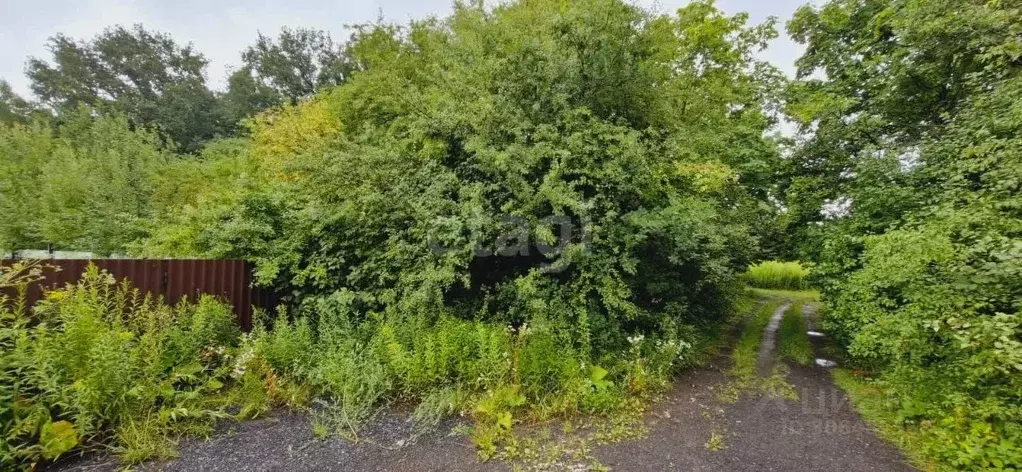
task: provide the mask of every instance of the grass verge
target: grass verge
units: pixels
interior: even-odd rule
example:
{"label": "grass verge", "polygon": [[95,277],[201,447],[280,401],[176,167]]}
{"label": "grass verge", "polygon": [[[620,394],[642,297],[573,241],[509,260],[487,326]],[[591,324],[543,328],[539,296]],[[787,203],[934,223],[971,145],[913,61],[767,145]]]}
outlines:
{"label": "grass verge", "polygon": [[800,302],[804,303],[811,302],[817,302],[820,298],[820,292],[813,290],[781,290],[750,287],[748,290],[754,295],[761,298],[789,300],[793,302]]}
{"label": "grass verge", "polygon": [[923,471],[932,472],[953,470],[928,458],[924,438],[917,428],[905,426],[886,406],[886,395],[880,387],[873,384],[869,378],[858,375],[850,369],[833,369],[831,373],[834,381],[848,396],[853,406],[867,424],[886,440],[899,448],[914,466]]}
{"label": "grass verge", "polygon": [[742,391],[754,386],[757,379],[757,356],[759,347],[762,341],[764,331],[773,313],[780,307],[783,302],[779,300],[772,300],[762,306],[762,308],[749,319],[745,327],[732,356],[733,360],[733,365],[729,373],[730,381],[723,387],[719,396],[722,401],[733,403],[737,401]]}
{"label": "grass verge", "polygon": [[806,324],[802,314],[803,303],[796,301],[786,312],[780,324],[778,336],[778,355],[783,359],[802,365],[807,365],[812,361],[813,351],[808,337]]}

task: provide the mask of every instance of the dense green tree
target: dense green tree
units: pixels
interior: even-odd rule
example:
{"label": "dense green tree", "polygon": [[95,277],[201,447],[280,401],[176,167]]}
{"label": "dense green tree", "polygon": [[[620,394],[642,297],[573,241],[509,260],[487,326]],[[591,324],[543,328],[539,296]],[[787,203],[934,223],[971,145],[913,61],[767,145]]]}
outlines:
{"label": "dense green tree", "polygon": [[142,235],[143,223],[151,217],[152,177],[169,161],[166,153],[158,148],[158,138],[153,134],[130,129],[126,119],[118,116],[94,117],[89,109],[83,109],[72,115],[66,115],[55,133],[48,124],[39,122],[26,126],[3,127],[0,131],[0,214],[5,215],[0,225],[0,246],[3,250],[44,249],[89,251],[104,254],[124,251],[126,245]]}
{"label": "dense green tree", "polygon": [[239,119],[272,106],[287,103],[295,104],[298,100],[312,96],[316,91],[343,83],[355,68],[343,45],[335,44],[327,32],[306,28],[288,28],[284,27],[276,39],[259,34],[256,42],[241,53],[242,66],[230,76],[225,100],[231,116]]}
{"label": "dense green tree", "polygon": [[1016,1],[900,0],[868,1],[834,0],[818,8],[803,7],[788,25],[794,37],[806,45],[806,53],[799,61],[800,80],[790,88],[788,111],[801,125],[798,147],[794,148],[780,182],[787,205],[790,236],[803,240],[802,253],[817,260],[815,272],[831,305],[824,323],[854,358],[877,369],[892,395],[891,402],[906,423],[919,425],[933,456],[959,469],[992,470],[1022,465],[1022,329],[1019,312],[1022,301],[1022,119],[1022,4]]}
{"label": "dense green tree", "polygon": [[797,146],[779,183],[787,197],[789,230],[805,243],[805,255],[811,255],[818,240],[805,236],[816,229],[810,224],[828,218],[820,212],[829,203],[852,199],[851,222],[860,233],[877,234],[894,225],[904,213],[927,201],[932,185],[909,171],[919,164],[919,146],[928,139],[938,138],[968,96],[982,86],[975,77],[986,72],[991,61],[1010,62],[1017,39],[1017,2],[998,2],[996,7],[969,1],[874,1],[838,0],[817,8],[807,6],[798,10],[787,26],[794,39],[806,45],[806,53],[797,61],[799,81],[793,84],[788,93],[787,113],[801,126],[804,141]]}
{"label": "dense green tree", "polygon": [[52,149],[52,131],[48,125],[37,122],[26,126],[0,125],[0,216],[0,251],[5,253],[13,250],[46,248],[42,243],[36,218],[41,214],[38,190],[41,184],[43,166]]}
{"label": "dense green tree", "polygon": [[[348,50],[362,71],[340,86],[253,123],[251,154],[256,175],[236,174],[163,223],[144,249],[146,253],[244,257],[257,262],[261,279],[286,288],[310,306],[343,307],[361,315],[380,311],[419,316],[448,312],[503,323],[545,323],[565,328],[567,345],[600,353],[624,343],[626,334],[662,332],[721,315],[733,293],[735,276],[756,250],[746,220],[759,206],[740,183],[757,181],[777,157],[776,145],[763,134],[773,124],[768,113],[776,71],[753,57],[775,33],[770,25],[748,28],[745,15],[726,17],[708,2],[696,2],[671,16],[657,16],[616,0],[513,2],[493,9],[459,5],[450,18],[414,22],[410,26],[372,25],[359,29]],[[561,240],[559,221],[575,225]],[[516,248],[494,256],[507,243]]]}
{"label": "dense green tree", "polygon": [[0,126],[15,123],[25,124],[31,121],[35,116],[44,114],[34,104],[15,93],[8,82],[0,79]]}
{"label": "dense green tree", "polygon": [[189,46],[178,46],[169,35],[145,30],[140,24],[130,29],[120,26],[110,27],[90,41],[78,41],[60,34],[50,38],[49,47],[53,62],[35,58],[29,60],[27,70],[33,91],[43,103],[60,112],[74,111],[82,104],[94,107],[101,112],[123,112],[135,125],[156,128],[184,151],[191,152],[222,131],[225,125],[216,96],[206,85],[203,73],[208,61]]}
{"label": "dense green tree", "polygon": [[227,90],[221,97],[221,102],[226,119],[231,122],[238,123],[242,120],[251,117],[257,113],[285,103],[285,98],[275,90],[265,85],[256,79],[249,68],[243,68],[230,74],[227,85]]}

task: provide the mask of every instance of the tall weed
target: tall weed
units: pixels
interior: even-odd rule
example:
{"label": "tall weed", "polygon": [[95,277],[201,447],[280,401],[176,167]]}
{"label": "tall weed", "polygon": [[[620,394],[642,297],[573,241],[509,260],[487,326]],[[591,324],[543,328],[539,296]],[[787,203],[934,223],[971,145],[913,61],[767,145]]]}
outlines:
{"label": "tall weed", "polygon": [[754,287],[768,289],[793,290],[805,290],[809,288],[807,278],[810,272],[798,262],[766,261],[750,267],[743,277],[748,284]]}
{"label": "tall weed", "polygon": [[[19,308],[19,303],[8,299],[0,307],[3,330],[0,334],[0,421],[3,437],[0,455],[3,463],[29,468],[75,449],[110,449],[131,462],[165,454],[167,440],[179,432],[223,415],[207,407],[206,399],[222,390],[229,370],[228,351],[237,341],[239,332],[229,307],[211,297],[202,297],[195,303],[183,302],[173,307],[145,295],[91,266],[78,283],[51,292],[29,312]],[[31,269],[15,266],[4,278],[10,281],[12,273]]]}

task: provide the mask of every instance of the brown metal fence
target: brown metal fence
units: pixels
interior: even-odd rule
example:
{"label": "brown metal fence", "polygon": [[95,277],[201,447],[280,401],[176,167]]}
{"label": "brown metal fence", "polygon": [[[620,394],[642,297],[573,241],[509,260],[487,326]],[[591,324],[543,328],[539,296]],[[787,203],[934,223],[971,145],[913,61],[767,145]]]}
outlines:
{"label": "brown metal fence", "polygon": [[[110,273],[118,280],[127,279],[140,291],[163,297],[166,302],[174,304],[186,297],[193,300],[200,294],[210,294],[221,298],[233,305],[239,325],[247,331],[252,328],[253,307],[272,311],[281,299],[272,291],[252,286],[252,266],[242,260],[162,260],[140,259],[47,259],[45,263],[61,270],[48,269],[44,271],[45,279],[29,287],[27,297],[30,306],[40,299],[45,291],[78,281],[90,263]],[[3,260],[0,265],[10,265],[13,261]]]}

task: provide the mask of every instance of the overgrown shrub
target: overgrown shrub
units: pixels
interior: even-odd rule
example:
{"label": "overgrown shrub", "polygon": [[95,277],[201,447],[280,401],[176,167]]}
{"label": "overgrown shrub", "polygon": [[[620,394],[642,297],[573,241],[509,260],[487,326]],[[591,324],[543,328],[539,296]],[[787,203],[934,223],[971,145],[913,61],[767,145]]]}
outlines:
{"label": "overgrown shrub", "polygon": [[[742,286],[738,278],[757,249],[751,221],[761,221],[765,171],[780,156],[775,142],[763,134],[771,125],[778,74],[754,55],[775,34],[772,24],[749,28],[743,15],[727,17],[707,1],[695,2],[672,15],[658,15],[617,0],[556,1],[542,0],[487,6],[458,4],[451,16],[402,26],[381,24],[359,27],[348,49],[360,68],[340,86],[252,121],[249,148],[194,175],[221,175],[199,188],[193,200],[168,209],[136,250],[151,256],[241,257],[256,262],[258,279],[289,294],[295,310],[245,342],[241,385],[312,385],[334,429],[351,435],[380,402],[395,398],[424,402],[422,416],[436,419],[436,411],[458,409],[477,419],[476,443],[489,452],[519,418],[613,410],[625,399],[656,394],[676,367],[689,360],[689,347],[728,317]],[[281,400],[271,394],[262,409]]]}
{"label": "overgrown shrub", "polygon": [[[697,2],[672,15],[657,15],[616,0],[573,2],[547,0],[486,7],[459,4],[450,17],[407,25],[370,25],[359,28],[349,49],[363,68],[343,84],[302,103],[252,121],[251,173],[209,183],[209,200],[170,212],[138,250],[150,255],[241,257],[255,261],[261,281],[285,290],[314,318],[320,302],[341,300],[362,321],[373,313],[435,320],[438,314],[519,328],[541,315],[563,328],[561,344],[585,357],[625,349],[630,334],[654,335],[667,318],[682,324],[712,323],[727,314],[738,291],[737,278],[756,249],[748,224],[760,210],[753,193],[738,181],[755,182],[778,155],[775,143],[766,136],[773,69],[753,57],[774,33],[772,26],[748,27],[744,16],[726,17],[709,2]],[[752,145],[741,153],[721,153],[736,141]]]}
{"label": "overgrown shrub", "polygon": [[[826,328],[840,337],[852,357],[882,374],[880,384],[891,398],[888,404],[904,424],[924,430],[923,439],[932,457],[965,470],[1022,465],[1022,323],[1013,302],[1019,292],[1019,257],[996,257],[1018,252],[1019,244],[1004,238],[989,238],[983,246],[961,243],[949,228],[959,227],[953,217],[915,229],[898,230],[867,240],[862,269],[854,272],[842,282],[840,292],[831,292],[832,308],[824,319]],[[969,218],[974,225],[981,221]]]}

